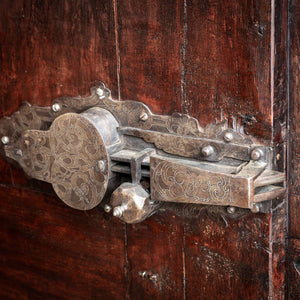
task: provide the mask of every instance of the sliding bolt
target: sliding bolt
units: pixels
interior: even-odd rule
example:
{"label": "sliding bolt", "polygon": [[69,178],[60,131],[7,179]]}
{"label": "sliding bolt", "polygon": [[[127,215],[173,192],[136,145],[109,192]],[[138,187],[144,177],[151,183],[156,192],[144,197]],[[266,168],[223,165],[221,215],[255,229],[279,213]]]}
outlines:
{"label": "sliding bolt", "polygon": [[61,107],[59,103],[54,103],[51,108],[53,108],[51,109],[55,112],[59,112],[61,109]]}
{"label": "sliding bolt", "polygon": [[208,157],[212,155],[213,153],[214,155],[214,148],[210,145],[208,145],[202,148],[202,152],[203,156]]}
{"label": "sliding bolt", "polygon": [[2,144],[7,145],[8,144],[10,140],[8,136],[2,136],[1,140]]}

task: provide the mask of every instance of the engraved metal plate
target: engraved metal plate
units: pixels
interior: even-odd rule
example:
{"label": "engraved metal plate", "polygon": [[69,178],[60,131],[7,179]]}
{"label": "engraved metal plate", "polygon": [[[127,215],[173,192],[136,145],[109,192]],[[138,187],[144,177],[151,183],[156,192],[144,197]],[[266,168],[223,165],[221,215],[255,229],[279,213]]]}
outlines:
{"label": "engraved metal plate", "polygon": [[217,173],[212,171],[184,165],[178,161],[169,159],[161,159],[157,157],[151,157],[150,163],[151,193],[151,198],[161,201],[217,205],[226,205],[237,206],[247,208],[249,207],[248,203],[249,193],[248,187],[252,184],[252,178],[243,178],[236,175]]}
{"label": "engraved metal plate", "polygon": [[29,176],[51,183],[60,199],[73,208],[83,210],[92,209],[104,199],[104,195],[112,194],[112,199],[106,203],[106,211],[113,209],[113,214],[128,223],[135,223],[145,219],[158,209],[173,201],[176,212],[181,202],[188,212],[198,211],[205,205],[210,215],[219,214],[224,215],[224,207],[228,206],[230,215],[243,215],[237,208],[247,208],[255,212],[263,211],[261,203],[282,195],[285,191],[285,174],[272,169],[273,150],[252,138],[230,128],[225,120],[218,124],[214,123],[202,128],[196,119],[184,114],[175,113],[169,116],[153,114],[147,106],[137,101],[118,101],[111,98],[111,92],[101,83],[91,89],[91,95],[85,98],[77,97],[66,97],[55,99],[50,108],[32,106],[27,103],[11,116],[0,119],[0,152],[4,157],[16,161]]}

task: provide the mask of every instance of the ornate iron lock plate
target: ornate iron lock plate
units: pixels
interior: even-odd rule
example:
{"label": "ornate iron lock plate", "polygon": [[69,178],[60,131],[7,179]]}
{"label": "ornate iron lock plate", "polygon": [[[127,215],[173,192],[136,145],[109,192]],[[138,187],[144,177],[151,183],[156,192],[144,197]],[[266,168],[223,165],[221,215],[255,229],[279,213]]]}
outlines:
{"label": "ornate iron lock plate", "polygon": [[113,214],[128,223],[140,222],[160,208],[170,203],[200,206],[225,207],[228,213],[234,213],[236,209],[248,209],[258,213],[267,201],[282,195],[285,191],[285,174],[272,169],[272,149],[257,142],[254,139],[228,128],[225,122],[209,125],[204,129],[200,127],[197,120],[189,116],[176,113],[170,116],[152,114],[147,105],[134,101],[117,101],[112,99],[109,91],[102,82],[91,89],[91,96],[85,98],[77,97],[65,97],[56,99],[50,107],[42,107],[25,104],[11,116],[0,119],[0,130],[3,156],[18,163],[28,176],[51,183],[58,197],[71,207],[82,210],[92,209],[102,202],[108,212],[113,207]]}

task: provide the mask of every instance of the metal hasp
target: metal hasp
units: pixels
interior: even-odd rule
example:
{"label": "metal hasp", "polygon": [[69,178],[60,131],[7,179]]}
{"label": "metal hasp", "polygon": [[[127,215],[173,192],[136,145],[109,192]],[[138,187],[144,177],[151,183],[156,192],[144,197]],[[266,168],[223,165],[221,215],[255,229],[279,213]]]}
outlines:
{"label": "metal hasp", "polygon": [[219,124],[210,124],[204,129],[200,127],[197,120],[189,116],[176,113],[170,116],[152,114],[148,107],[140,102],[113,100],[109,91],[102,82],[91,89],[91,95],[85,98],[77,97],[65,97],[56,99],[50,107],[32,106],[26,103],[10,117],[0,119],[1,155],[11,162],[16,162],[31,177],[51,183],[58,197],[68,205],[76,209],[85,210],[92,209],[101,203],[106,212],[110,213],[128,223],[140,222],[158,210],[181,203],[203,207],[218,207],[223,206],[228,214],[234,214],[238,208],[259,213],[268,201],[280,196],[285,192],[285,174],[272,169],[273,154],[272,149],[228,127],[226,121]]}

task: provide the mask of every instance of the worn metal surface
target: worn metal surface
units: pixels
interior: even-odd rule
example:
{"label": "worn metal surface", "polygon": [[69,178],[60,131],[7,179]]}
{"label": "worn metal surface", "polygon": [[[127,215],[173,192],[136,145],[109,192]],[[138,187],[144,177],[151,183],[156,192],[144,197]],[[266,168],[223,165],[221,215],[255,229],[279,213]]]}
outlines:
{"label": "worn metal surface", "polygon": [[154,213],[159,207],[159,203],[153,203],[150,198],[150,194],[143,189],[141,185],[127,182],[118,187],[113,193],[111,199],[111,204],[114,208],[113,215],[120,218],[122,220],[127,223],[136,223],[142,221]]}
{"label": "worn metal surface", "polygon": [[[93,208],[99,204],[103,197],[107,188],[109,177],[109,164],[108,151],[113,148],[116,149],[120,142],[116,129],[118,124],[111,114],[107,111],[99,108],[95,108],[87,111],[83,114],[67,113],[62,115],[55,119],[48,131],[34,130],[28,130],[18,139],[16,143],[5,146],[5,150],[6,156],[17,161],[28,175],[37,179],[52,183],[54,189],[58,196],[62,200],[68,205],[76,209],[85,210]],[[98,161],[101,161],[105,167],[100,171]]]}
{"label": "worn metal surface", "polygon": [[[204,166],[190,165],[183,160],[166,158],[152,156],[150,162],[151,194],[151,198],[161,201],[202,204],[217,205],[228,205],[252,209],[254,202],[270,200],[270,194],[275,198],[284,192],[284,188],[279,187],[272,189],[263,190],[257,195],[254,188],[255,184],[255,180],[265,169],[267,165],[263,163],[250,162],[240,168],[240,171],[234,174],[225,169],[222,171],[216,171],[212,168],[209,168]],[[281,173],[273,171],[273,175],[278,179]],[[270,176],[268,183],[272,181]],[[282,177],[280,182],[285,181]]]}
{"label": "worn metal surface", "polygon": [[[123,176],[130,175],[120,187],[113,193],[111,203],[114,215],[129,223],[135,223],[143,220],[157,210],[159,206],[155,201],[228,206],[227,212],[235,217],[235,207],[251,209],[254,213],[261,210],[255,203],[273,199],[284,193],[284,174],[271,170],[272,150],[247,136],[228,128],[226,120],[219,124],[210,124],[204,129],[200,127],[197,120],[189,116],[176,113],[170,116],[152,114],[148,107],[142,103],[134,101],[116,101],[111,98],[109,89],[105,88],[102,82],[91,89],[91,95],[85,98],[75,97],[65,97],[54,100],[50,109],[26,105],[10,117],[0,120],[1,140],[5,155],[17,162],[29,176],[52,183],[56,193],[65,203],[74,208],[84,210],[90,209],[98,205],[104,197],[111,179],[117,173]],[[151,200],[148,191],[140,185],[141,178],[149,187],[149,176],[150,180]]]}

